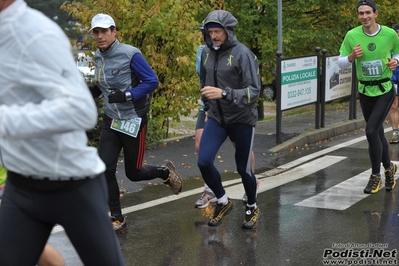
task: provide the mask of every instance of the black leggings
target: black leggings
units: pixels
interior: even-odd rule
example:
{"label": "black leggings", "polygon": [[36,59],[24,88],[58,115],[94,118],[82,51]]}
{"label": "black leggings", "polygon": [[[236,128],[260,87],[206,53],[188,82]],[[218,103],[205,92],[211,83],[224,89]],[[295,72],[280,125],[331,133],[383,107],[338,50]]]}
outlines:
{"label": "black leggings", "polygon": [[108,188],[109,204],[110,211],[112,216],[118,217],[122,215],[120,200],[120,196],[119,187],[116,176],[117,163],[120,152],[123,147],[125,172],[127,178],[132,181],[137,182],[137,181],[150,180],[161,177],[162,173],[159,167],[146,165],[143,165],[144,154],[145,150],[146,130],[147,120],[143,118],[141,125],[140,130],[136,138],[114,130],[110,128],[112,119],[104,115],[101,132],[99,148],[99,154],[106,166],[105,174]]}
{"label": "black leggings", "polygon": [[235,154],[235,160],[237,168],[237,172],[240,174],[245,191],[248,197],[248,204],[252,205],[252,204],[256,203],[256,196],[257,180],[251,168],[251,155],[255,130],[253,126],[242,124],[232,124],[223,126],[218,122],[215,119],[209,118],[205,125],[201,140],[198,156],[198,166],[205,182],[212,190],[218,199],[222,198],[226,193],[222,183],[222,179],[220,173],[214,164],[216,156],[221,146],[228,136],[236,145]]}
{"label": "black leggings", "polygon": [[372,174],[379,174],[381,163],[385,169],[389,169],[390,165],[389,145],[385,137],[384,132],[383,123],[389,111],[395,96],[395,92],[391,89],[388,93],[375,97],[371,97],[360,94],[359,95],[360,102],[364,118],[366,122],[366,135],[369,145],[369,155],[372,167]]}
{"label": "black leggings", "polygon": [[64,227],[65,231],[80,257],[84,265],[125,265],[119,242],[113,229],[107,211],[107,191],[105,179],[103,174],[91,179],[75,181],[51,181],[30,179],[9,171],[2,202],[0,209],[0,264],[4,266],[27,265],[36,265],[54,225],[58,224]]}

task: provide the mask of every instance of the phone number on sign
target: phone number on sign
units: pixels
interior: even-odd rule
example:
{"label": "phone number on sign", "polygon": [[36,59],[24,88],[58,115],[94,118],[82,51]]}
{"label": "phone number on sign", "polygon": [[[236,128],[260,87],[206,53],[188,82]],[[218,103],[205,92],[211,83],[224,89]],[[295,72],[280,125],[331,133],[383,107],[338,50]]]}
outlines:
{"label": "phone number on sign", "polygon": [[288,98],[293,98],[305,95],[311,94],[311,89],[309,86],[308,88],[304,88],[296,90],[290,91],[287,93]]}

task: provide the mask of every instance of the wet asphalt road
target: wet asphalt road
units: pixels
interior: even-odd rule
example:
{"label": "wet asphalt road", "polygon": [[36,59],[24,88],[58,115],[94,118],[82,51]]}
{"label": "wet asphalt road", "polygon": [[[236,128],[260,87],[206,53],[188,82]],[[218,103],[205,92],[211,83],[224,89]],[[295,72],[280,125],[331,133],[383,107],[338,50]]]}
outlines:
{"label": "wet asphalt road", "polygon": [[[201,192],[203,184],[193,160],[196,154],[182,153],[179,146],[194,145],[194,140],[189,138],[178,141],[178,145],[173,147],[173,153],[155,149],[146,154],[148,164],[161,164],[167,154],[176,164],[177,169],[186,180],[183,193],[177,196],[171,194],[170,189],[156,180],[139,184],[126,181],[120,173],[120,183],[128,192],[122,196],[123,211],[127,215],[129,232],[118,236],[127,265],[335,265],[393,265],[397,265],[397,250],[399,246],[399,188],[387,193],[383,187],[376,195],[367,195],[363,193],[370,171],[367,147],[363,132],[359,130],[325,141],[272,155],[255,142],[257,176],[262,180],[257,199],[261,214],[258,228],[254,230],[242,230],[241,226],[244,215],[244,206],[242,202],[243,189],[231,159],[234,151],[228,142],[224,143],[217,165],[222,173],[228,196],[233,199],[234,208],[219,227],[213,228],[207,225],[208,217],[213,213],[213,206],[200,210],[193,207]],[[62,253],[68,265],[82,265],[63,231],[52,234],[49,241]],[[399,145],[390,145],[392,160],[399,164]],[[388,129],[386,133],[387,139],[392,135]],[[130,188],[132,184],[139,187],[135,190]]]}

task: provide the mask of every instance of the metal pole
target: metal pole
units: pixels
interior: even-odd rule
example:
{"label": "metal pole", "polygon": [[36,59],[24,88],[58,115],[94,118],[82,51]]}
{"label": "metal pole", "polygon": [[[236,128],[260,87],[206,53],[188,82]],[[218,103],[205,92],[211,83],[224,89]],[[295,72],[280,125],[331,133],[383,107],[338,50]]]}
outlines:
{"label": "metal pole", "polygon": [[357,90],[357,79],[356,70],[356,66],[353,62],[352,67],[352,77],[351,92],[349,110],[349,120],[352,120],[356,119],[356,108]]}
{"label": "metal pole", "polygon": [[282,26],[283,28],[282,19],[282,0],[278,0],[278,51],[283,52],[282,45]]}
{"label": "metal pole", "polygon": [[318,73],[317,80],[317,99],[315,107],[316,112],[315,117],[315,129],[319,129],[320,127],[320,82],[320,49],[321,51],[320,47],[316,47],[317,65],[317,75]]}
{"label": "metal pole", "polygon": [[321,128],[324,128],[325,126],[325,104],[326,106],[325,99],[326,89],[325,85],[326,81],[326,68],[327,70],[326,63],[326,55],[327,51],[328,50],[324,49],[322,51],[322,72],[320,93],[321,109]]}
{"label": "metal pole", "polygon": [[276,73],[276,128],[276,144],[281,144],[282,142],[282,122],[281,99],[281,71],[282,47],[282,0],[278,0],[278,49],[276,53],[277,58]]}
{"label": "metal pole", "polygon": [[282,120],[281,99],[281,65],[282,55],[281,51],[277,51],[276,54],[277,65],[276,68],[276,144],[281,144],[282,142]]}

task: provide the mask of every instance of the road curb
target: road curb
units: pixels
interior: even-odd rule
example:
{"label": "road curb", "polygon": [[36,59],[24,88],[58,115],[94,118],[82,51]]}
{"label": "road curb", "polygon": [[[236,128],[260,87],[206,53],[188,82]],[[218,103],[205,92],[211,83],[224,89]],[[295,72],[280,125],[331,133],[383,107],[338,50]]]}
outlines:
{"label": "road curb", "polygon": [[[194,141],[195,135],[193,134],[187,134],[189,135],[184,135],[170,138],[164,139],[163,138],[160,144],[165,144],[167,143],[179,141],[179,140],[189,138],[193,138],[193,142]],[[193,146],[194,148],[194,145]]]}
{"label": "road curb", "polygon": [[359,129],[364,128],[366,124],[363,118],[362,119],[352,120],[347,121],[340,123],[335,124],[324,128],[311,130],[312,131],[305,132],[270,149],[269,152],[276,153],[289,150],[295,148],[299,146],[303,146],[307,144],[313,144],[321,140],[329,139],[329,138],[340,135]]}
{"label": "road curb", "polygon": [[[349,120],[333,124],[324,128],[317,129],[313,129],[306,131],[295,137],[275,146],[267,151],[273,153],[278,153],[292,149],[309,144],[314,144],[321,140],[325,140],[337,136],[363,128],[367,125],[363,118],[359,118],[361,119]],[[181,139],[190,138],[194,138],[194,135],[188,135],[180,136],[161,140],[165,145],[166,143],[179,141]]]}

